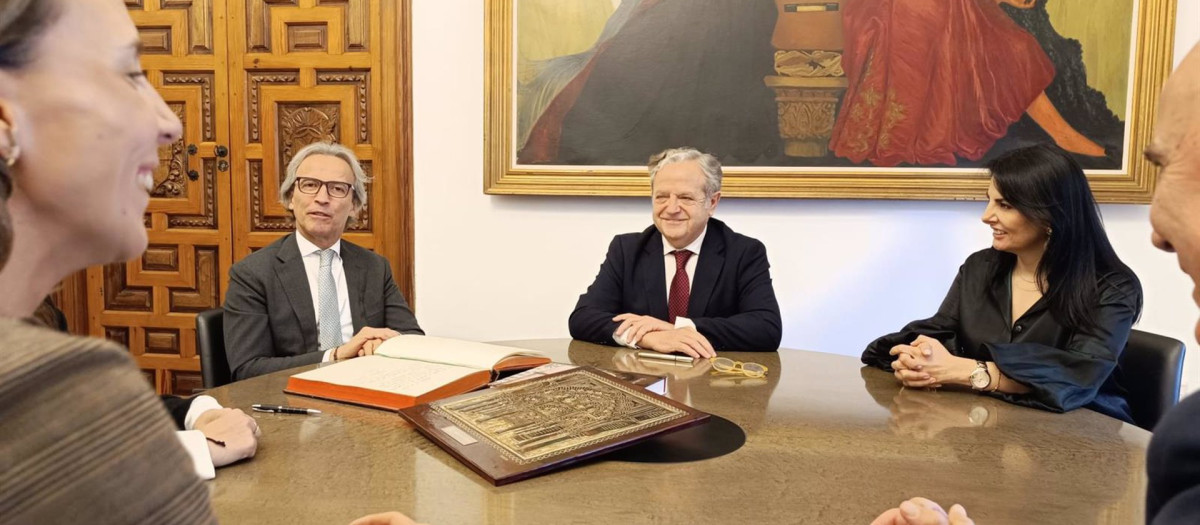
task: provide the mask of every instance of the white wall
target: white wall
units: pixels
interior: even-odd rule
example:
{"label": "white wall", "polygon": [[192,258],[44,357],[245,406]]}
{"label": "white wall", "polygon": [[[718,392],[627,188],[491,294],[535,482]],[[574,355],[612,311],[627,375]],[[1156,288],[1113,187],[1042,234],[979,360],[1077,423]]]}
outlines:
{"label": "white wall", "polygon": [[[482,0],[413,2],[413,60],[416,233],[416,299],[419,320],[428,333],[480,340],[568,337],[567,318],[579,294],[591,283],[613,234],[640,230],[650,224],[649,199],[573,198],[489,196],[482,193],[483,79],[484,65]],[[967,254],[990,245],[990,232],[978,220],[982,204],[965,202],[837,201],[725,199],[716,214],[737,231],[758,238],[767,245],[784,322],[783,346],[856,356],[870,339],[934,312],[959,266]],[[1192,328],[1199,314],[1188,293],[1193,286],[1170,255],[1158,252],[1149,244],[1148,206],[1108,204],[1102,208],[1110,236],[1119,254],[1143,280],[1146,306],[1140,328],[1178,338],[1195,347]],[[1176,60],[1200,39],[1200,2],[1179,0]],[[1200,356],[1193,348],[1183,381],[1200,389]]]}

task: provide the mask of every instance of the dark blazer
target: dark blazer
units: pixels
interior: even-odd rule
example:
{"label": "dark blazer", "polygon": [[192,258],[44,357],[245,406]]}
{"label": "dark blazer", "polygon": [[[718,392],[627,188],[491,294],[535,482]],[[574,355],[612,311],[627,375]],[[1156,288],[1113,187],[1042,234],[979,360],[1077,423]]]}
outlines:
{"label": "dark blazer", "polygon": [[[697,263],[689,300],[688,317],[717,350],[776,351],[781,339],[781,317],[771,280],[765,247],[760,241],[734,232],[719,220],[710,218]],[[607,255],[594,281],[580,298],[569,319],[569,327],[572,338],[601,344],[616,345],[611,335],[619,325],[611,319],[623,313],[649,315],[664,320],[668,319],[668,310],[662,235],[652,226],[642,232],[616,235],[610,244]]]}
{"label": "dark blazer", "polygon": [[1009,277],[1013,263],[1011,257],[990,248],[971,255],[962,266],[938,312],[932,318],[911,322],[899,332],[881,337],[870,344],[861,355],[864,363],[889,371],[895,358],[888,353],[894,345],[911,343],[919,334],[939,340],[953,355],[978,360],[993,361],[1005,375],[1030,387],[1032,391],[1023,395],[997,394],[1001,398],[1017,404],[1058,412],[1085,407],[1128,422],[1132,420],[1117,364],[1137,314],[1141,291],[1137,284],[1124,275],[1112,273],[1102,276],[1098,288],[1100,297],[1096,309],[1098,329],[1073,329],[1062,324],[1055,318],[1044,298],[1037,301],[1015,324],[1011,322],[1011,297]]}
{"label": "dark blazer", "polygon": [[1155,428],[1147,453],[1146,462],[1148,481],[1146,505],[1146,523],[1156,525],[1194,525],[1200,522],[1200,423],[1200,395],[1191,395],[1167,413]]}
{"label": "dark blazer", "polygon": [[184,430],[187,414],[196,396],[184,397],[169,395],[161,395],[160,398],[164,406],[175,423],[177,429]]}
{"label": "dark blazer", "polygon": [[[318,351],[318,328],[307,276],[293,232],[248,256],[232,266],[224,307],[224,330],[226,351],[234,379],[239,380],[293,367],[320,362],[324,354]],[[407,334],[424,334],[393,279],[388,261],[383,257],[342,239],[340,251],[347,285],[352,321],[355,333],[365,327],[385,327]]]}

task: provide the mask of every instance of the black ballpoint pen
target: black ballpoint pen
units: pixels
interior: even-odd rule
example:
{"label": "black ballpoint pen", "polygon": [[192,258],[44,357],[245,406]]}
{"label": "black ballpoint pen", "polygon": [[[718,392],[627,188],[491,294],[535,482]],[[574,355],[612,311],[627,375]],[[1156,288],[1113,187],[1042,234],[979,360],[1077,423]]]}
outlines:
{"label": "black ballpoint pen", "polygon": [[297,414],[320,414],[321,411],[314,409],[276,405],[260,404],[252,404],[251,407],[254,411],[263,412]]}

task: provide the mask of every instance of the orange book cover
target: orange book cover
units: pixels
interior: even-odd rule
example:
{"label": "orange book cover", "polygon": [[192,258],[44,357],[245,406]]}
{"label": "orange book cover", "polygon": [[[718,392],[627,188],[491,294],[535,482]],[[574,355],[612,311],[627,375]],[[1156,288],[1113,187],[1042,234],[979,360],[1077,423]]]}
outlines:
{"label": "orange book cover", "polygon": [[475,390],[486,386],[498,372],[531,368],[549,363],[551,359],[539,353],[527,350],[451,339],[407,335],[393,338],[380,345],[375,354],[330,364],[291,376],[285,388],[285,393],[314,397],[393,411]]}

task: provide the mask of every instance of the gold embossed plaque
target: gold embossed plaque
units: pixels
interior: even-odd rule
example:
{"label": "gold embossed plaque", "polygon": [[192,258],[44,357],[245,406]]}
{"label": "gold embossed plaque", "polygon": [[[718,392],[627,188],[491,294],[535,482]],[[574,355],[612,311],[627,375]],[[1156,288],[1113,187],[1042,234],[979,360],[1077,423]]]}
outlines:
{"label": "gold embossed plaque", "polygon": [[425,435],[465,464],[497,485],[527,478],[668,432],[706,421],[709,415],[586,367],[582,367],[530,380],[508,387],[476,392],[402,410],[400,414],[411,422]]}

